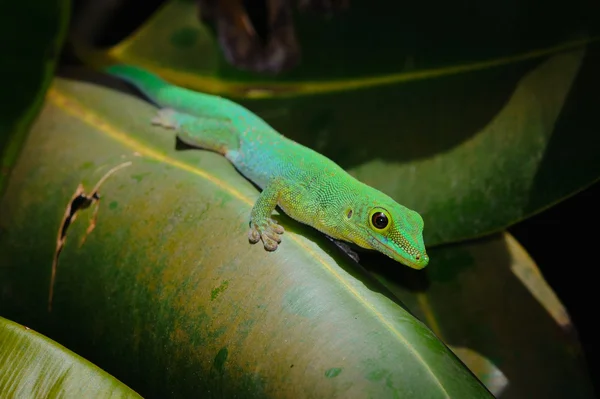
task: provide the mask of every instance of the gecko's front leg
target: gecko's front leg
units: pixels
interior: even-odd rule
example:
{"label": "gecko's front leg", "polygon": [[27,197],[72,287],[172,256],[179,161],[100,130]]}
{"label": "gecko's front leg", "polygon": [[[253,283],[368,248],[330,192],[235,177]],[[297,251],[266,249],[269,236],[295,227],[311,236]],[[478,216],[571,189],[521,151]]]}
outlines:
{"label": "gecko's front leg", "polygon": [[278,245],[281,241],[280,235],[284,233],[284,228],[271,218],[271,214],[277,205],[281,191],[281,186],[277,181],[273,181],[266,186],[259,196],[251,211],[250,220],[250,227],[248,237],[250,243],[254,244],[262,240],[264,247],[267,251],[273,251],[277,249]]}

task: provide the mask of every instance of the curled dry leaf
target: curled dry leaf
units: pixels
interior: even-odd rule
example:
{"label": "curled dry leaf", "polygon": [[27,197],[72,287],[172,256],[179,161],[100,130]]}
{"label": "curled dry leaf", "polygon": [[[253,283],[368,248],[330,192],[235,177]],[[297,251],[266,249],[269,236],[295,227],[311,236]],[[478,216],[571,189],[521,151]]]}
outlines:
{"label": "curled dry leaf", "polygon": [[80,247],[84,242],[88,235],[92,232],[96,225],[100,199],[99,190],[102,184],[115,172],[123,168],[131,165],[131,161],[120,164],[108,171],[97,183],[90,193],[86,194],[82,183],[79,184],[67,205],[64,216],[60,225],[56,242],[56,250],[53,260],[48,302],[48,311],[52,310],[53,289],[54,287],[59,256],[66,242],[68,228],[75,220],[80,210],[87,209],[94,204],[94,210],[85,234],[80,241]]}

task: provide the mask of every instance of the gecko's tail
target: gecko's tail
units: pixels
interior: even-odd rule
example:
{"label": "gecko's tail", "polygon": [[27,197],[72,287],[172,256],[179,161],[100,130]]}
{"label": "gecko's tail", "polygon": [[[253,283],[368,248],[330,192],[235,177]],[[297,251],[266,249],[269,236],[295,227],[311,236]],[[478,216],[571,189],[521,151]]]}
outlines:
{"label": "gecko's tail", "polygon": [[170,84],[158,76],[141,68],[129,65],[121,64],[113,65],[106,68],[104,72],[117,77],[133,85],[147,97],[152,101],[160,105],[161,93],[170,86]]}
{"label": "gecko's tail", "polygon": [[214,104],[227,100],[208,94],[200,93],[180,87],[171,84],[155,74],[136,66],[121,64],[117,64],[107,67],[104,71],[109,74],[118,77],[134,86],[151,101],[160,107],[165,108],[171,108],[183,112],[194,114],[210,114],[215,112],[214,108]]}

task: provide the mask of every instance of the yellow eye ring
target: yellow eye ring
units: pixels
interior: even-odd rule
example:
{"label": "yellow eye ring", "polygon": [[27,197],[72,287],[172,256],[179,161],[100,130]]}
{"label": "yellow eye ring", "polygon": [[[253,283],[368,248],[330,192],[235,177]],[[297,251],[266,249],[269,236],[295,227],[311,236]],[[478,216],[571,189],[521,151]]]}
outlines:
{"label": "yellow eye ring", "polygon": [[379,232],[383,232],[387,231],[390,227],[392,223],[391,218],[389,214],[385,209],[381,208],[375,208],[370,211],[369,216],[369,224],[375,231]]}

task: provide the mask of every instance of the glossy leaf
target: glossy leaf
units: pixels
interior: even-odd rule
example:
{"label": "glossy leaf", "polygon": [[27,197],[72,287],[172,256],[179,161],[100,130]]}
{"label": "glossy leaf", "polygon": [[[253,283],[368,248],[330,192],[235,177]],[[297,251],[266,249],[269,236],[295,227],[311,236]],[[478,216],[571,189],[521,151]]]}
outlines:
{"label": "glossy leaf", "polygon": [[460,347],[448,346],[484,384],[496,398],[500,398],[510,383],[502,371],[492,362],[474,350],[464,347]]}
{"label": "glossy leaf", "polygon": [[[28,138],[27,144],[1,201],[0,230],[0,313],[34,326],[104,368],[147,397],[233,396],[256,397],[340,396],[387,397],[413,395],[420,397],[492,397],[473,375],[423,324],[380,291],[384,288],[340,256],[319,233],[279,216],[286,230],[282,245],[274,254],[247,242],[248,214],[259,192],[221,156],[205,151],[175,151],[173,134],[148,123],[155,110],[147,102],[88,84],[59,80],[48,94],[46,106]],[[63,235],[66,239],[58,261],[52,311],[47,311],[51,267]],[[100,199],[91,194],[95,185]]]}
{"label": "glossy leaf", "polygon": [[435,248],[430,255],[432,260],[425,273],[398,270],[396,274],[384,266],[374,271],[374,275],[408,306],[418,318],[424,321],[458,355],[498,398],[504,399],[538,397],[549,398],[593,398],[593,390],[576,332],[563,305],[545,281],[531,258],[512,236],[507,233],[465,244]]}
{"label": "glossy leaf", "polygon": [[524,74],[523,65],[445,78],[327,96],[294,98],[286,101],[278,99],[244,103],[284,134],[328,156],[361,180],[380,189],[407,206],[421,212],[425,221],[425,242],[430,246],[467,239],[500,230],[576,192],[597,180],[600,175],[600,137],[595,133],[600,126],[593,109],[600,100],[600,86],[593,80],[600,57],[600,46],[595,46],[587,52],[582,50],[561,53],[539,63]]}
{"label": "glossy leaf", "polygon": [[407,206],[420,211],[425,219],[425,239],[428,246],[457,241],[497,231],[547,207],[597,180],[600,175],[600,137],[595,133],[599,125],[593,109],[599,98],[600,88],[594,83],[595,67],[600,59],[600,46],[595,46],[588,51],[578,50],[554,55],[525,73],[522,65],[453,77],[333,95],[242,102],[285,135],[323,153],[336,161],[359,179],[380,189]]}
{"label": "glossy leaf", "polygon": [[[434,106],[427,107],[425,102],[410,100],[410,91],[402,96],[405,100],[393,101],[399,97],[391,90],[373,97],[371,101],[363,95],[364,104],[382,102],[378,112],[375,105],[364,105],[362,114],[354,113],[355,118],[363,117],[375,122],[379,132],[388,132],[386,142],[394,142],[376,153],[375,141],[364,151],[374,155],[351,160],[349,156],[337,155],[356,177],[390,194],[407,205],[421,211],[426,223],[426,243],[433,245],[468,239],[505,228],[588,186],[600,177],[600,138],[594,133],[600,126],[594,117],[593,106],[599,99],[593,77],[600,55],[600,46],[595,46],[588,54],[583,50],[562,53],[545,60],[511,84],[508,71],[492,73],[486,78],[467,77],[439,86],[428,93],[426,84],[412,94],[422,93]],[[484,87],[486,92],[461,93],[465,102],[453,103],[449,98],[438,102],[434,97],[443,90],[459,90],[461,85]],[[393,124],[416,133],[401,137]],[[392,113],[394,108],[402,109],[407,106],[403,117]],[[358,139],[350,140],[345,145],[358,147]],[[431,121],[423,130],[418,127],[426,118]],[[386,125],[380,125],[380,116],[388,115]],[[425,112],[418,112],[419,107],[424,107]]]}
{"label": "glossy leaf", "polygon": [[[504,54],[500,58],[478,57],[473,51],[468,63],[432,61],[430,66],[396,74],[327,81],[325,70],[318,81],[277,79],[247,82],[229,80],[219,76],[223,64],[211,36],[190,11],[195,5],[175,0],[168,3],[130,37],[105,52],[80,44],[80,54],[90,65],[99,66],[109,62],[126,62],[146,67],[173,82],[196,90],[220,93],[233,97],[261,116],[283,134],[328,156],[361,180],[387,193],[403,204],[420,212],[425,220],[425,242],[431,246],[473,238],[499,231],[579,191],[596,181],[600,175],[600,136],[596,134],[600,127],[593,104],[600,103],[600,87],[596,78],[600,54],[597,37],[563,40],[558,38],[542,47]],[[305,48],[324,46],[326,41],[303,41]],[[186,46],[175,40],[184,31],[188,32]],[[423,30],[413,27],[413,37]],[[338,60],[331,49],[331,61]]]}
{"label": "glossy leaf", "polygon": [[[198,2],[191,0],[170,0],[132,33],[116,45],[107,49],[97,47],[95,38],[106,36],[105,32],[91,30],[87,25],[75,30],[73,37],[79,56],[92,64],[115,62],[133,63],[158,72],[170,80],[197,90],[232,95],[277,96],[336,91],[431,77],[480,69],[535,58],[570,47],[599,33],[581,18],[594,6],[578,0],[565,7],[538,0],[524,0],[520,5],[476,2],[450,3],[437,2],[433,13],[430,5],[391,1],[380,2],[374,6],[369,0],[353,0],[348,11],[329,17],[308,13],[297,13],[293,21],[301,47],[302,57],[300,65],[289,72],[275,76],[245,72],[235,68],[226,61],[217,39],[208,27],[198,21]],[[540,10],[539,18],[532,19],[521,11],[528,8]],[[96,18],[91,12],[80,18]],[[98,24],[109,30],[111,24]],[[485,14],[485,18],[477,18],[478,13]]]}
{"label": "glossy leaf", "polygon": [[3,77],[3,88],[0,92],[0,194],[3,190],[4,183],[17,157],[30,125],[42,105],[44,94],[52,80],[56,61],[65,36],[68,23],[70,0],[60,0],[58,1],[45,1],[31,2],[17,2],[13,1],[3,2],[0,17],[0,32],[2,55],[0,62],[0,72]]}
{"label": "glossy leaf", "polygon": [[0,391],[3,397],[56,398],[80,398],[84,397],[103,398],[139,398],[141,397],[113,377],[89,362],[53,341],[27,327],[15,323],[0,317]]}

